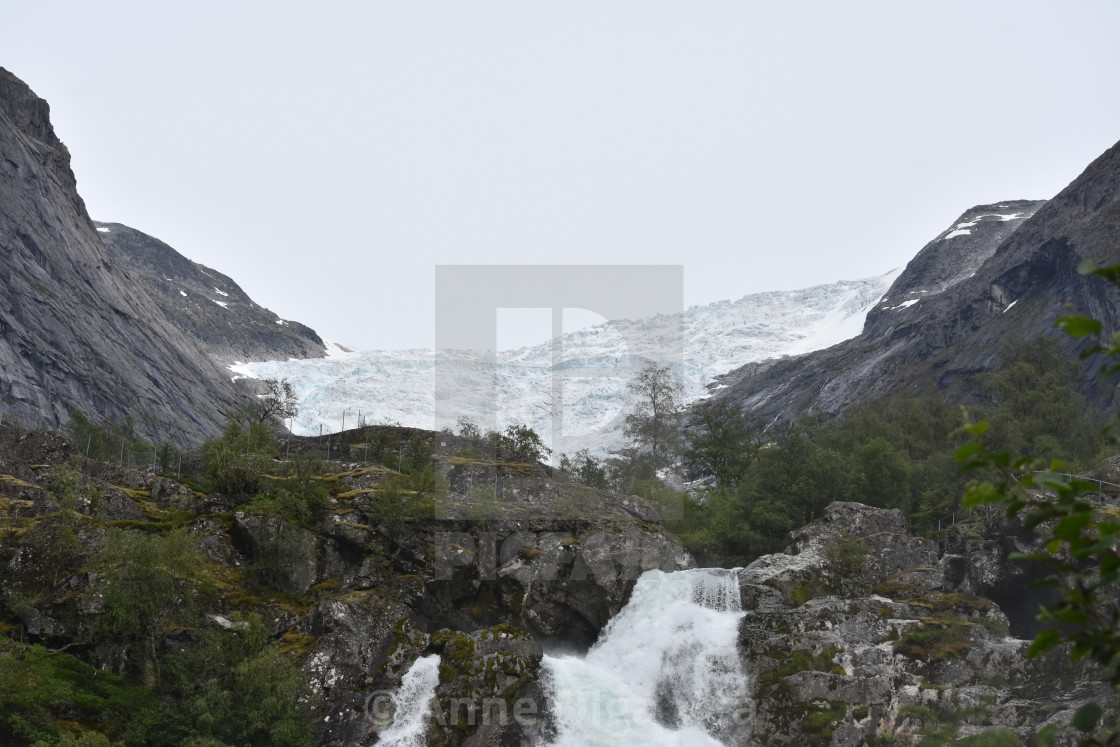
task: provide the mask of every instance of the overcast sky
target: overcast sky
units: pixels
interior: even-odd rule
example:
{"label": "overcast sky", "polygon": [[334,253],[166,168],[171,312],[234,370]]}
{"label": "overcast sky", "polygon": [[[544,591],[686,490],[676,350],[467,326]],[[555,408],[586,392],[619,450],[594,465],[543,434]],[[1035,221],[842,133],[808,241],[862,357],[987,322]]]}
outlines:
{"label": "overcast sky", "polygon": [[1051,197],[1120,137],[1120,2],[860,2],[778,3],[654,1],[250,3],[24,2],[5,6],[1,63],[50,102],[55,129],[71,151],[80,191],[94,219],[130,224],[235,279],[258,303],[359,349],[431,346],[434,269],[436,264],[657,263],[684,264],[688,305],[879,274],[903,264],[970,205],[1009,199]]}

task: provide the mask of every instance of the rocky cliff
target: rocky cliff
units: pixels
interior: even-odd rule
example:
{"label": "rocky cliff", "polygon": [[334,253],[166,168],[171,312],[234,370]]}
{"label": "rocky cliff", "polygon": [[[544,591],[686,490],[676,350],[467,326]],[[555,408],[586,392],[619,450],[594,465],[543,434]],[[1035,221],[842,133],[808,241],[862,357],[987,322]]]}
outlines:
{"label": "rocky cliff", "polygon": [[232,362],[323,355],[324,343],[313,330],[259,307],[229,278],[186,259],[162,242],[121,224],[93,223],[78,192],[68,152],[50,124],[49,105],[9,72],[0,67],[0,251],[4,257],[0,281],[0,410],[30,425],[58,427],[76,410],[93,419],[123,424],[130,417],[137,437],[184,442],[216,433],[226,414],[244,395],[233,386],[225,366]]}
{"label": "rocky cliff", "polygon": [[[393,711],[408,686],[403,679],[439,658],[434,717],[420,725],[431,745],[504,745],[539,740],[548,729],[547,699],[538,680],[543,644],[584,651],[625,604],[636,579],[649,568],[669,571],[689,567],[692,559],[660,524],[657,511],[640,498],[610,494],[567,481],[544,466],[452,454],[434,459],[443,486],[424,517],[385,514],[386,500],[408,500],[394,485],[398,472],[368,463],[332,462],[322,481],[332,493],[329,507],[311,526],[280,518],[216,493],[202,494],[174,479],[83,459],[62,435],[0,427],[0,568],[0,636],[12,631],[13,599],[38,599],[17,614],[19,635],[73,649],[107,669],[123,671],[130,644],[85,646],[82,634],[98,624],[101,568],[86,568],[113,528],[158,533],[185,526],[216,587],[203,626],[217,632],[253,611],[261,616],[267,632],[296,657],[314,692],[316,744],[342,747],[375,743],[379,732],[401,726]],[[79,467],[84,499],[75,505],[82,546],[72,568],[53,586],[42,577],[45,547],[34,538],[61,510],[52,489],[52,464]],[[157,645],[163,654],[208,633],[170,627]],[[332,445],[335,458],[363,454],[361,438]],[[509,712],[518,701],[534,708],[515,720]],[[405,431],[405,439],[439,439],[437,434]],[[492,708],[504,709],[502,718],[484,716]],[[430,713],[421,697],[419,708],[425,717]],[[309,439],[294,448],[317,446]]]}
{"label": "rocky cliff", "polygon": [[[744,607],[749,610],[739,628],[743,666],[754,678],[752,733],[741,742],[777,745],[947,744],[983,732],[1003,733],[989,744],[1034,744],[1034,735],[1047,723],[1067,727],[1078,708],[1088,702],[1110,703],[1114,693],[1099,671],[1072,663],[1065,649],[1031,660],[1025,655],[1043,591],[1031,586],[1031,568],[1007,561],[1007,550],[1037,551],[1039,542],[1016,521],[977,514],[930,539],[908,535],[901,512],[848,503],[832,503],[821,518],[793,534],[791,546],[783,553],[760,558],[739,573]],[[1077,743],[1068,732],[1061,744]]]}
{"label": "rocky cliff", "polygon": [[[0,429],[0,645],[0,666],[18,648],[5,635],[69,649],[111,672],[126,672],[136,642],[89,642],[102,614],[105,568],[90,563],[113,531],[146,535],[185,530],[213,588],[200,623],[164,626],[155,649],[164,657],[259,614],[265,632],[297,661],[311,687],[316,745],[368,745],[410,734],[419,743],[446,745],[549,744],[559,718],[553,672],[558,652],[581,652],[607,638],[643,572],[684,570],[691,558],[661,526],[655,509],[639,498],[609,494],[569,482],[541,465],[493,461],[456,451],[437,457],[436,499],[425,518],[386,511],[406,496],[393,469],[365,462],[335,461],[320,479],[332,494],[327,508],[311,523],[290,521],[217,493],[202,494],[175,479],[82,459],[59,434]],[[690,664],[688,646],[646,668],[659,673],[656,703],[635,716],[674,728],[683,708],[706,702],[705,730],[727,745],[793,745],[944,744],[979,733],[999,732],[999,744],[1028,744],[1046,724],[1066,725],[1085,702],[1108,703],[1114,691],[1092,667],[1072,664],[1065,650],[1028,660],[1026,651],[1044,591],[1030,585],[1037,571],[1008,560],[1008,551],[1036,552],[1038,537],[996,514],[968,516],[928,538],[910,535],[900,511],[834,502],[814,522],[792,534],[786,551],[760,558],[742,570],[718,572],[737,593],[732,641],[704,671]],[[43,575],[53,558],[43,533],[60,522],[59,464],[79,468],[82,494],[70,517],[82,544],[52,584]],[[695,637],[702,618],[643,618],[630,637],[634,645]],[[367,449],[361,438],[334,444],[331,453],[348,461]],[[717,585],[693,601],[727,606],[727,589]],[[440,449],[441,434],[420,434]],[[58,718],[72,713],[62,700]],[[704,690],[725,681],[725,692]],[[316,448],[310,439],[293,447]]]}
{"label": "rocky cliff", "polygon": [[280,319],[277,315],[253,302],[233,280],[217,271],[190,260],[162,241],[122,224],[95,222],[97,230],[112,258],[123,266],[134,280],[152,297],[168,325],[178,330],[202,347],[211,358],[224,365],[240,362],[319,357],[323,356],[325,344],[315,331],[296,321]]}
{"label": "rocky cliff", "polygon": [[[863,334],[828,349],[799,357],[751,364],[721,378],[717,397],[726,397],[765,422],[788,421],[814,407],[834,415],[853,403],[900,390],[935,385],[956,399],[967,397],[967,377],[998,365],[998,351],[1005,342],[1047,333],[1073,354],[1081,346],[1054,328],[1056,318],[1074,308],[1102,319],[1107,335],[1120,328],[1120,303],[1108,284],[1079,275],[1076,268],[1085,257],[1114,263],[1120,225],[1120,143],[1103,154],[1057,196],[1039,207],[1037,202],[1008,202],[971,209],[919,253],[868,317]],[[1099,360],[1090,366],[1086,394],[1095,406],[1103,408],[1114,402],[1114,389],[1093,380]]]}
{"label": "rocky cliff", "polygon": [[0,250],[4,259],[0,274],[0,388],[5,410],[27,422],[55,426],[66,421],[71,410],[122,423],[131,416],[139,435],[160,439],[215,433],[225,411],[237,401],[228,376],[185,334],[168,323],[140,280],[107,251],[78,194],[68,152],[51,127],[48,104],[8,71],[0,68]]}

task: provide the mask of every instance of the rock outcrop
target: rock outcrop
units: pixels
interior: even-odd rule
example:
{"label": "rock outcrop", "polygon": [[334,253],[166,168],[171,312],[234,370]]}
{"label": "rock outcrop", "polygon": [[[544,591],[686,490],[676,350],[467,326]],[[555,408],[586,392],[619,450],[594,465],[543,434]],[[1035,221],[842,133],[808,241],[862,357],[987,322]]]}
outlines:
{"label": "rock outcrop", "polygon": [[[1029,641],[1014,636],[1016,624],[992,598],[1027,593],[1025,570],[1005,561],[1008,544],[1032,550],[1037,542],[1015,522],[977,517],[951,527],[938,541],[908,535],[902,512],[834,502],[820,519],[795,533],[785,553],[762,557],[739,573],[746,614],[739,629],[743,666],[755,679],[753,735],[762,744],[826,744],[838,747],[880,743],[913,744],[930,735],[948,741],[978,733],[1005,730],[1027,745],[1046,723],[1068,725],[1075,711],[1086,702],[1110,702],[1111,689],[1091,667],[1072,664],[1067,651],[1056,651],[1035,660],[1025,656]],[[1015,613],[1023,616],[1025,603]]]}

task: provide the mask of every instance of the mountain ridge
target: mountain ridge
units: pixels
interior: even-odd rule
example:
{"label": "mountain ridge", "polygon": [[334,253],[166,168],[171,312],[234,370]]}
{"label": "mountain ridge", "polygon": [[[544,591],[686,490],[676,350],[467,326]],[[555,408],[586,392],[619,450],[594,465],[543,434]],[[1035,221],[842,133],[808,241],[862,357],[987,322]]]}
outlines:
{"label": "mountain ridge", "polygon": [[[11,72],[0,67],[0,251],[5,259],[0,271],[0,408],[6,418],[46,428],[60,428],[76,410],[95,420],[130,425],[136,437],[157,441],[189,442],[219,433],[226,415],[250,393],[233,384],[214,342],[203,343],[194,331],[164,311],[148,289],[146,270],[123,253],[108,250],[79,193],[68,150],[50,123],[50,105]],[[298,332],[310,340],[314,333],[301,326]]]}
{"label": "mountain ridge", "polygon": [[[782,423],[814,408],[835,416],[854,403],[898,391],[934,386],[955,400],[967,399],[967,380],[998,365],[998,350],[1008,340],[1027,340],[1040,333],[1051,337],[1073,356],[1086,347],[1055,329],[1055,319],[1075,307],[1102,320],[1107,335],[1120,327],[1120,305],[1105,284],[1078,274],[1076,265],[1087,256],[1113,262],[1120,229],[1120,147],[1119,143],[1094,160],[1079,177],[1003,238],[992,232],[987,245],[992,250],[969,275],[937,294],[906,306],[876,310],[863,333],[832,348],[790,360],[749,364],[720,378],[718,396],[734,402],[761,423]],[[1106,408],[1114,402],[1115,388],[1094,380],[1101,362],[1089,361],[1084,393],[1095,408]],[[949,228],[923,250],[928,256],[943,253],[954,229]],[[896,292],[892,287],[885,296],[892,300]]]}
{"label": "mountain ridge", "polygon": [[319,357],[324,354],[326,345],[315,331],[298,322],[283,319],[255,303],[234,280],[218,271],[195,262],[160,240],[121,223],[95,221],[97,230],[111,255],[126,263],[131,273],[139,278],[169,322],[198,341],[214,360],[224,365],[242,361],[266,360],[279,355],[297,358]]}

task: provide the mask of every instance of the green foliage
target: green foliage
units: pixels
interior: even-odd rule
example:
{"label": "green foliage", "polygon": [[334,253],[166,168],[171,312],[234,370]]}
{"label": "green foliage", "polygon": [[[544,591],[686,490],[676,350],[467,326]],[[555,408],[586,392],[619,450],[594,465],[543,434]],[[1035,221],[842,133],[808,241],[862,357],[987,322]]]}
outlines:
{"label": "green foliage", "polygon": [[601,460],[591,456],[588,449],[579,449],[571,458],[566,454],[561,455],[559,469],[565,474],[590,487],[604,490],[609,488],[610,482],[607,472],[607,465]]}
{"label": "green foliage", "polygon": [[909,657],[932,663],[953,658],[964,658],[971,648],[971,622],[958,618],[925,618],[921,629],[908,631],[894,645],[895,651]]}
{"label": "green foliage", "polygon": [[1086,418],[1084,397],[1079,394],[1081,374],[1080,367],[1065,356],[1056,342],[1040,335],[1024,343],[1005,345],[1000,352],[1001,367],[997,371],[975,377],[981,392],[987,396],[991,404],[990,412],[981,414],[990,426],[987,441],[991,449],[1080,464],[1091,461],[1101,447],[1099,433],[1102,423]]}
{"label": "green foliage", "polygon": [[910,508],[911,466],[908,459],[897,451],[885,438],[876,437],[852,450],[848,457],[848,467],[844,490],[847,499],[882,508]]}
{"label": "green foliage", "polygon": [[77,532],[85,519],[79,509],[91,510],[99,507],[100,494],[85,485],[81,474],[72,466],[57,465],[48,472],[45,479],[48,497],[57,503],[58,509],[40,520],[27,536],[28,543],[34,550],[44,574],[51,586],[57,585],[64,571],[71,567],[79,559],[82,548]]}
{"label": "green foliage", "polygon": [[[119,736],[127,722],[141,710],[156,702],[153,693],[146,688],[128,684],[123,678],[96,669],[69,654],[48,652],[43,646],[21,646],[0,635],[0,744],[16,747],[35,743],[93,745],[110,743],[99,732]],[[69,733],[62,720],[69,722],[80,720],[88,727],[96,729],[92,736],[75,737]]]}
{"label": "green foliage", "polygon": [[260,744],[299,747],[311,744],[308,713],[302,702],[308,702],[310,694],[306,680],[290,656],[283,652],[279,643],[271,640],[258,615],[251,614],[245,619],[234,614],[232,631],[207,630],[197,647],[167,656],[164,667],[169,691],[186,707],[179,737],[194,745],[223,744],[231,745]]}
{"label": "green foliage", "polygon": [[204,563],[186,530],[176,530],[163,535],[119,529],[108,529],[104,547],[95,562],[103,573],[101,594],[104,610],[96,619],[89,634],[90,641],[109,641],[131,645],[132,664],[145,673],[146,680],[159,682],[158,647],[171,624],[194,625],[211,586],[204,573]]}
{"label": "green foliage", "polygon": [[471,489],[468,495],[468,518],[485,521],[503,518],[502,506],[493,487],[476,487]]}
{"label": "green foliage", "polygon": [[[789,531],[816,518],[834,500],[847,500],[903,510],[914,532],[936,531],[937,520],[959,511],[969,476],[961,474],[954,452],[968,437],[959,429],[966,422],[963,410],[949,406],[936,394],[895,396],[854,407],[834,419],[813,412],[782,428],[766,434],[760,446],[745,445],[736,467],[717,480],[717,486],[685,506],[684,517],[671,527],[704,564],[742,565],[765,553],[780,551],[786,544]],[[1010,343],[1000,352],[1001,368],[979,378],[985,402],[974,406],[972,413],[994,421],[988,438],[1000,443],[1031,444],[1049,458],[1064,456],[1086,466],[1095,462],[1105,440],[1082,410],[1076,368],[1061,360],[1056,344],[1042,339],[1021,343]],[[703,415],[713,424],[697,428],[699,434],[738,433],[738,437],[695,442],[732,458],[736,449],[720,452],[715,445],[742,437],[733,412],[709,411]],[[629,490],[642,463],[626,457],[611,463],[615,489]],[[997,473],[989,466],[983,475],[993,478]],[[710,455],[708,471],[720,462]]]}
{"label": "green foliage", "polygon": [[490,433],[489,437],[496,451],[497,458],[502,460],[532,463],[546,461],[551,455],[551,449],[546,447],[538,434],[532,429],[527,426],[518,424],[508,426],[502,434]]}
{"label": "green foliage", "polygon": [[673,375],[669,367],[650,362],[634,378],[628,385],[632,410],[626,417],[624,433],[636,451],[648,456],[655,472],[671,466],[679,454],[681,445],[680,421],[682,414],[682,386]]}
{"label": "green foliage", "polygon": [[259,423],[244,424],[232,418],[228,420],[221,438],[207,440],[202,447],[202,462],[204,473],[213,491],[234,497],[248,497],[259,491],[262,476],[270,465],[275,451],[275,441],[267,427]]}
{"label": "green foliage", "polygon": [[713,476],[718,489],[733,492],[752,461],[757,434],[749,427],[744,411],[736,405],[726,400],[715,401],[705,401],[696,406],[692,413],[692,427],[688,439],[688,445],[684,453],[684,463],[690,473]]}
{"label": "green foliage", "polygon": [[436,498],[446,498],[448,491],[447,481],[440,472],[430,465],[425,469],[411,474],[391,475],[382,478],[370,496],[370,503],[365,512],[372,518],[380,522],[394,522],[430,519],[434,516]]}
{"label": "green foliage", "polygon": [[404,473],[417,473],[429,468],[432,462],[433,446],[429,437],[424,433],[417,431],[404,445],[403,458],[398,465]]}
{"label": "green foliage", "polygon": [[1016,734],[1007,728],[1000,728],[969,736],[954,742],[954,744],[966,747],[1020,747],[1022,743]]}
{"label": "green foliage", "polygon": [[326,472],[326,463],[316,453],[299,451],[291,454],[281,467],[284,479],[263,481],[259,483],[264,490],[252,499],[252,506],[266,514],[289,520],[304,525],[309,525],[318,519],[330,504],[330,494],[320,477]]}

